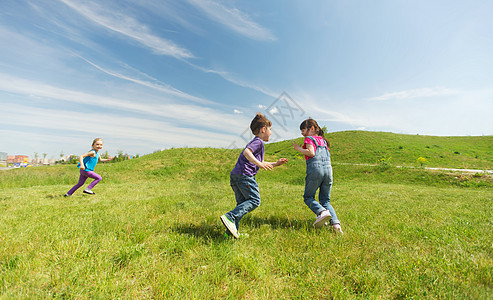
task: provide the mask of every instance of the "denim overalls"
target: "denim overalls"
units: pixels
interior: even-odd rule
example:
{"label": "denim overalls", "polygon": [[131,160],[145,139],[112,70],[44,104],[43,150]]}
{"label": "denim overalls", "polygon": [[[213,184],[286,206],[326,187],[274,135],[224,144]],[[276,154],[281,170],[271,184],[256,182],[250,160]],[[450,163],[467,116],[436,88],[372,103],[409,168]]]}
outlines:
{"label": "denim overalls", "polygon": [[[330,202],[330,196],[333,180],[332,176],[333,174],[331,164],[330,155],[326,143],[323,145],[319,145],[315,138],[308,136],[316,145],[315,155],[306,161],[307,165],[305,183],[305,191],[303,196],[305,204],[318,216],[323,210],[328,210],[333,217],[330,221],[330,225],[336,224],[340,223],[334,210]],[[315,199],[317,189],[320,189],[319,194],[319,203]]]}

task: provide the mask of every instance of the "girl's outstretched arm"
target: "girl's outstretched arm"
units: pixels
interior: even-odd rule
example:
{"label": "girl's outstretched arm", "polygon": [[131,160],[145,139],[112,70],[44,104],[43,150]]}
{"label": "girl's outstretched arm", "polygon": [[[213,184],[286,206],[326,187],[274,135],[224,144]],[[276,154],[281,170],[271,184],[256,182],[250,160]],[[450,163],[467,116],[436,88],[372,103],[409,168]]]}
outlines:
{"label": "girl's outstretched arm", "polygon": [[101,159],[103,158],[99,157],[99,161],[102,162],[106,162],[110,161],[114,159],[114,157],[110,157],[106,159]]}

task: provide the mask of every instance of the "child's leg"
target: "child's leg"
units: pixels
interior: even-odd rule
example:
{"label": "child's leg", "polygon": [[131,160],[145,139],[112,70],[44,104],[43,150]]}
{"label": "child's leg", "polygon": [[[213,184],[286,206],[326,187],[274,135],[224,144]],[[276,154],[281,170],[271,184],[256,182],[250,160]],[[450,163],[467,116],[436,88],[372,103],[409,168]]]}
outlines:
{"label": "child's leg", "polygon": [[[237,205],[237,206],[244,202],[246,199],[243,194],[240,188],[237,180],[231,180],[230,182],[231,188],[232,188],[234,192]],[[239,226],[239,222],[241,218],[235,218],[232,214],[231,212],[226,214],[227,216],[230,220],[234,220],[237,230],[238,230]]]}
{"label": "child's leg", "polygon": [[306,205],[318,216],[322,211],[326,210],[319,202],[315,200],[316,191],[320,186],[323,180],[323,176],[318,169],[311,168],[307,170],[307,175],[305,179],[305,189],[303,197]]}
{"label": "child's leg", "polygon": [[67,193],[68,195],[72,195],[75,191],[83,185],[87,179],[88,178],[85,173],[86,173],[85,171],[81,170],[80,171],[80,175],[78,183],[71,188]]}
{"label": "child's leg", "polygon": [[252,177],[241,175],[231,174],[231,179],[230,183],[232,188],[235,193],[235,197],[237,202],[237,206],[231,211],[225,214],[229,220],[235,223],[237,230],[239,227],[239,223],[243,216],[257,208],[260,204],[261,200],[260,199],[259,188],[256,182],[254,177]]}
{"label": "child's leg", "polygon": [[102,180],[102,177],[98,174],[93,171],[88,171],[87,173],[86,171],[86,176],[90,178],[94,179],[94,181],[88,185],[87,190],[90,190],[97,184]]}
{"label": "child's leg", "polygon": [[333,183],[332,174],[332,168],[330,167],[327,171],[322,182],[320,186],[319,199],[321,206],[322,206],[329,211],[332,216],[332,218],[330,221],[330,225],[336,224],[340,223],[338,219],[335,211],[330,202],[330,198],[332,183]]}

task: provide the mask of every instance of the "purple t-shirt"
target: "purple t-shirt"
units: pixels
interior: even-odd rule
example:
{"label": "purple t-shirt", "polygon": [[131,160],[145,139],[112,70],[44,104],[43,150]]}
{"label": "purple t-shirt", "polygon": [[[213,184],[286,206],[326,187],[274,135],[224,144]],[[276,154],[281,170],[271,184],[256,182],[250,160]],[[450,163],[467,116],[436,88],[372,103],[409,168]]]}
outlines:
{"label": "purple t-shirt", "polygon": [[[242,152],[240,155],[234,168],[231,172],[231,174],[245,175],[250,176],[254,176],[259,171],[259,167],[252,163],[246,158]],[[255,137],[252,141],[249,142],[245,148],[249,148],[252,152],[255,158],[261,162],[263,161],[265,152],[264,143],[259,137]]]}

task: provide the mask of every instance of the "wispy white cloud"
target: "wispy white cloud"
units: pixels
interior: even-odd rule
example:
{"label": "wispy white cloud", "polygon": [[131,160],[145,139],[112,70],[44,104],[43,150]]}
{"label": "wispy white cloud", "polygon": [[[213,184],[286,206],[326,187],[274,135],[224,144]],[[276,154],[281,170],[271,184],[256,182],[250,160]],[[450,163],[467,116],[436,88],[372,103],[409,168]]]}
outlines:
{"label": "wispy white cloud", "polygon": [[397,100],[401,100],[417,98],[423,98],[439,96],[448,96],[453,95],[458,93],[457,90],[441,87],[435,87],[431,88],[425,88],[406,90],[397,92],[387,93],[380,96],[368,98],[367,100],[372,101],[382,101]]}
{"label": "wispy white cloud", "polygon": [[200,66],[188,61],[183,61],[192,67],[206,73],[214,74],[219,76],[225,80],[239,86],[250,89],[254,90],[270,97],[276,98],[280,95],[267,88],[235,77],[230,72],[218,70],[207,68]]}
{"label": "wispy white cloud", "polygon": [[240,34],[255,40],[262,40],[271,41],[276,40],[275,35],[268,29],[251,20],[250,16],[236,8],[227,7],[222,4],[212,0],[188,0],[189,3],[205,12],[209,18],[218,22],[230,29]]}
{"label": "wispy white cloud", "polygon": [[83,4],[81,1],[59,0],[83,16],[95,23],[107,29],[120,34],[151,49],[156,54],[171,56],[180,59],[193,58],[194,56],[189,50],[179,46],[173,42],[153,34],[148,27],[129,15],[124,14],[103,6],[99,2],[85,1]]}
{"label": "wispy white cloud", "polygon": [[[75,111],[41,108],[37,107],[21,106],[13,104],[5,107],[5,117],[0,120],[0,124],[8,125],[13,128],[24,127],[31,127],[36,128],[41,131],[50,130],[61,130],[68,131],[82,135],[111,137],[111,139],[125,139],[135,141],[143,141],[149,144],[161,145],[161,147],[180,146],[227,146],[233,136],[225,134],[215,133],[199,129],[185,128],[177,128],[167,121],[159,121],[133,117],[124,117],[120,116],[96,113],[89,115],[81,114]],[[97,126],[80,126],[88,123],[97,124]],[[17,113],[22,110],[22,114]],[[186,141],[182,138],[186,136]]]}
{"label": "wispy white cloud", "polygon": [[275,98],[279,97],[279,93],[274,92],[270,89],[260,85],[249,82],[245,80],[239,79],[234,77],[234,76],[227,72],[221,71],[210,71],[217,74],[223,78],[224,79],[232,83],[242,87],[254,90],[270,97]]}
{"label": "wispy white cloud", "polygon": [[[166,118],[177,122],[182,125],[186,124],[203,128],[208,128],[222,131],[237,132],[241,130],[243,124],[242,119],[235,115],[231,114],[226,114],[209,107],[190,104],[186,104],[170,101],[162,104],[158,103],[146,103],[129,99],[115,98],[84,92],[61,88],[33,81],[15,77],[7,74],[0,73],[0,91],[26,96],[32,95],[36,97],[40,97],[75,103],[82,105],[89,105],[98,108],[104,108],[117,109],[122,111],[133,112]],[[226,129],[223,124],[229,124]]]}
{"label": "wispy white cloud", "polygon": [[[146,74],[131,68],[131,72],[137,73],[142,76],[150,80],[144,80],[131,76],[120,73],[103,67],[79,55],[76,55],[97,69],[109,75],[141,85],[145,87],[151,88],[164,93],[203,104],[213,105],[217,105],[215,102],[205,99],[193,96],[161,82],[158,80]],[[127,65],[126,69],[130,68]]]}
{"label": "wispy white cloud", "polygon": [[[205,73],[215,74],[229,82],[242,87],[254,90],[269,96],[276,98],[278,94],[265,87],[238,78],[229,72],[203,67],[191,62],[187,59],[196,57],[190,51],[177,45],[171,41],[152,34],[146,25],[143,24],[131,16],[122,14],[94,2],[88,1],[83,4],[69,0],[58,0],[64,3],[83,16],[97,24],[107,29],[121,34],[138,42],[151,49],[157,54],[168,55],[180,59],[187,64]],[[272,40],[276,38],[267,30],[249,19],[247,15],[236,9],[232,8],[231,9],[213,1],[191,0],[192,4],[200,8],[217,21],[250,38],[264,40]]]}
{"label": "wispy white cloud", "polygon": [[346,124],[348,124],[352,126],[358,126],[367,125],[365,121],[359,118],[354,117],[342,112],[332,110],[322,109],[318,107],[314,108],[313,108],[312,112],[316,113],[322,117],[321,121],[325,121]]}
{"label": "wispy white cloud", "polygon": [[184,28],[192,32],[201,32],[204,30],[192,22],[190,16],[189,11],[189,7],[183,4],[187,2],[183,1],[174,1],[152,0],[142,0],[138,1],[134,1],[133,4],[138,5],[144,9],[168,21],[175,23]]}
{"label": "wispy white cloud", "polygon": [[[491,100],[493,93],[491,89],[478,90],[472,91],[435,88],[437,89],[422,89],[411,92],[386,96],[390,102],[383,102],[387,105],[381,105],[382,102],[373,102],[366,99],[348,102],[338,101],[319,95],[303,94],[304,105],[309,115],[323,122],[331,122],[329,127],[345,129],[382,130],[399,133],[441,135],[477,135],[490,134],[493,127],[493,120],[490,115],[492,104]],[[414,101],[390,101],[392,99],[419,99],[420,97],[426,100],[418,106]],[[427,97],[436,97],[431,101]]]}
{"label": "wispy white cloud", "polygon": [[324,94],[317,95],[311,92],[301,90],[291,94],[295,100],[305,109],[306,115],[318,119],[317,121],[325,121],[351,125],[352,126],[360,126],[364,125],[361,120],[350,115],[335,101]]}
{"label": "wispy white cloud", "polygon": [[[118,33],[151,49],[158,54],[168,55],[178,59],[190,66],[202,72],[217,75],[223,79],[235,85],[256,91],[276,99],[279,95],[279,92],[275,92],[264,86],[241,79],[230,72],[201,66],[187,59],[196,57],[189,50],[178,46],[171,41],[162,38],[152,34],[147,26],[136,19],[123,13],[122,10],[117,11],[110,7],[106,7],[98,2],[88,0],[77,2],[70,0],[58,0],[64,3],[74,11],[92,22],[109,30]],[[167,85],[153,78],[147,78],[151,80],[142,80],[102,66],[89,59],[78,54],[75,54],[87,62],[106,74],[126,80],[186,99],[200,103],[208,103],[209,100],[202,99],[188,94]],[[84,34],[78,29],[69,24],[57,19],[52,16],[46,15],[45,18],[60,28],[65,32],[64,37],[83,45],[92,50],[96,49],[100,52],[104,52],[100,45],[86,38]],[[234,18],[235,13],[242,14],[234,9],[229,9],[215,2],[207,2],[196,1],[195,4],[203,6],[221,7],[220,11],[226,14],[228,10]],[[154,1],[145,1],[140,5],[149,5],[154,8],[162,10],[170,6],[165,3],[157,3]],[[249,24],[247,15],[245,19],[241,19],[233,22],[243,22],[245,27],[257,28],[256,23]],[[46,14],[43,7],[32,6],[41,14]],[[208,104],[213,104],[212,100]],[[34,43],[33,39],[29,42]],[[258,33],[260,37],[263,34]]]}

